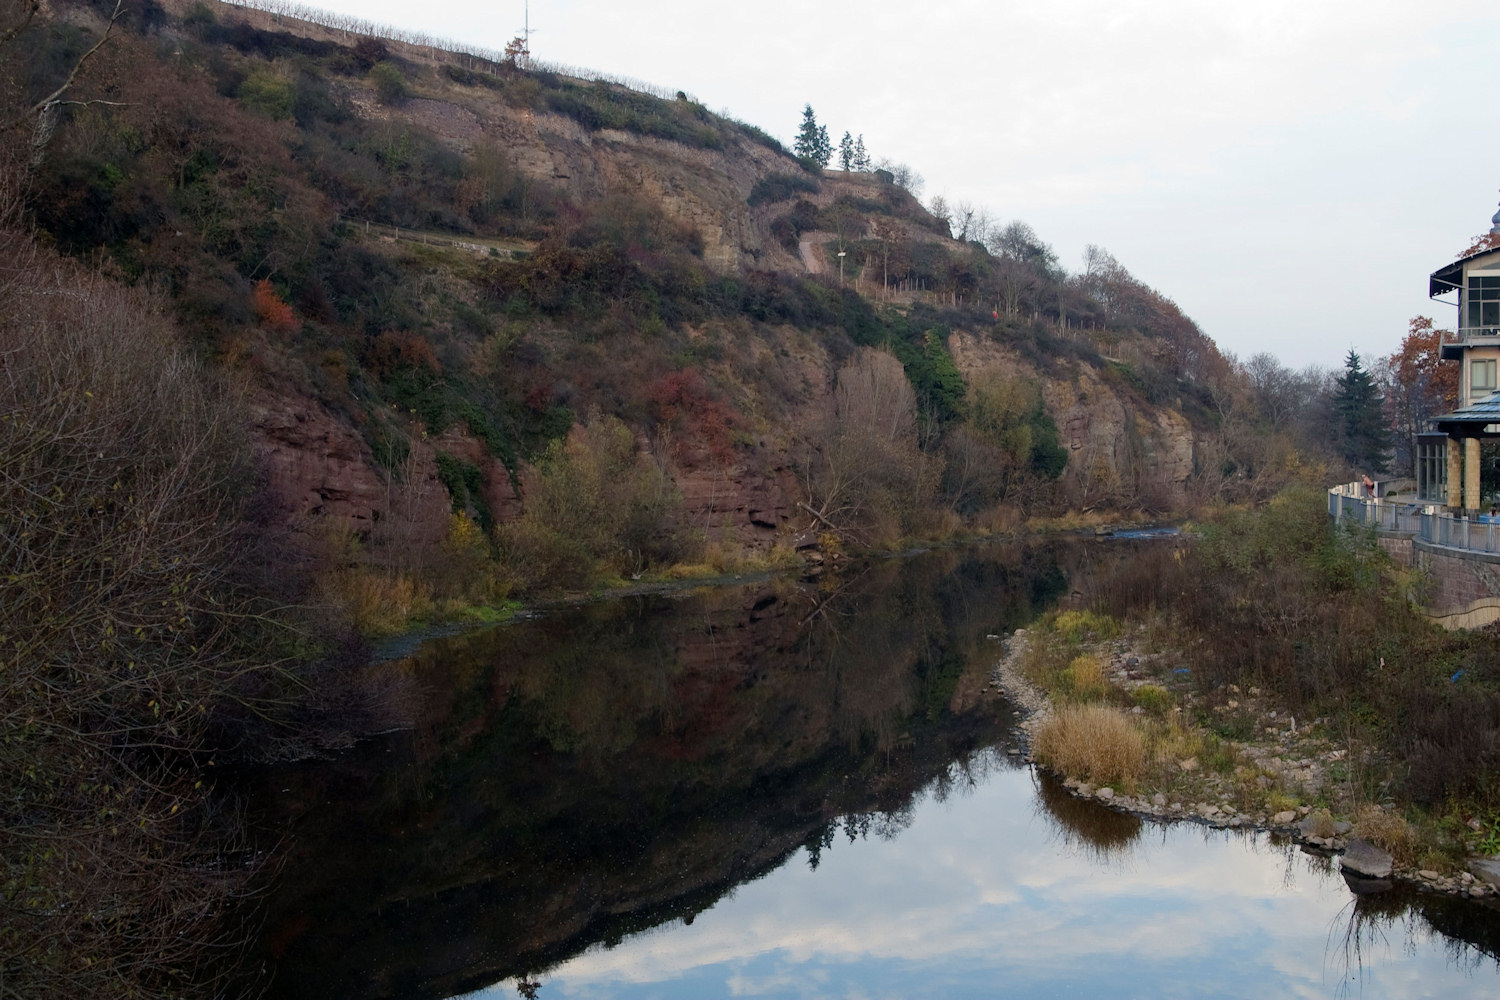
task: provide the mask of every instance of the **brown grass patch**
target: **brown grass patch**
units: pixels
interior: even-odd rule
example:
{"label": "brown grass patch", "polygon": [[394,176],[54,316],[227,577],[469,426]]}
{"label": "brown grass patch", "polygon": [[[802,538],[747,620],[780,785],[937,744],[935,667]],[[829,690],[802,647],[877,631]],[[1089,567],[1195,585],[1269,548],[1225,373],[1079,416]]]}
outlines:
{"label": "brown grass patch", "polygon": [[1126,714],[1118,709],[1097,705],[1072,705],[1062,707],[1040,725],[1035,733],[1034,752],[1038,761],[1055,771],[1098,784],[1120,785],[1125,791],[1131,791],[1144,772],[1146,760],[1145,739]]}
{"label": "brown grass patch", "polygon": [[1110,687],[1104,671],[1104,663],[1101,657],[1091,654],[1083,654],[1073,658],[1059,676],[1059,680],[1073,699],[1081,701],[1092,701],[1102,699],[1109,693]]}
{"label": "brown grass patch", "polygon": [[1410,866],[1415,860],[1419,852],[1419,839],[1417,831],[1401,814],[1367,803],[1358,809],[1355,816],[1355,834],[1390,853],[1398,864]]}
{"label": "brown grass patch", "polygon": [[413,620],[432,611],[431,587],[397,571],[355,567],[325,576],[320,582],[320,587],[327,601],[345,612],[358,632],[367,636],[394,635],[406,630]]}

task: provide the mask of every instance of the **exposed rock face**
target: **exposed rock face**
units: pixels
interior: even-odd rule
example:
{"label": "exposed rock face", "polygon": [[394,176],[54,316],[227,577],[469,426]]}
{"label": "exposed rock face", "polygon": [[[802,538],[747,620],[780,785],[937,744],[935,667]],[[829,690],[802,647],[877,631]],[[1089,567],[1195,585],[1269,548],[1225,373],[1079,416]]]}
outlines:
{"label": "exposed rock face", "polygon": [[299,525],[321,517],[357,533],[368,533],[387,507],[387,488],[370,466],[368,450],[357,432],[315,400],[259,395],[250,402],[251,432],[269,491],[289,523]]}
{"label": "exposed rock face", "polygon": [[365,540],[375,537],[403,548],[437,543],[446,533],[452,500],[438,477],[436,457],[440,450],[473,463],[482,471],[485,499],[498,520],[511,520],[520,515],[520,501],[505,465],[487,453],[479,441],[454,429],[432,439],[414,433],[410,455],[399,474],[391,477],[377,470],[368,446],[355,430],[317,401],[301,396],[278,397],[263,392],[250,402],[251,437],[268,492],[285,525],[300,533],[319,530],[347,532]]}
{"label": "exposed rock face", "polygon": [[950,338],[949,347],[959,368],[968,380],[993,370],[1034,379],[1041,383],[1045,406],[1059,429],[1059,440],[1070,456],[1065,474],[1080,484],[1083,496],[1165,493],[1164,499],[1175,499],[1194,469],[1195,436],[1186,419],[1177,411],[1138,402],[1105,381],[1093,367],[1074,364],[1071,379],[1044,376],[1036,367],[1000,343],[961,332]]}

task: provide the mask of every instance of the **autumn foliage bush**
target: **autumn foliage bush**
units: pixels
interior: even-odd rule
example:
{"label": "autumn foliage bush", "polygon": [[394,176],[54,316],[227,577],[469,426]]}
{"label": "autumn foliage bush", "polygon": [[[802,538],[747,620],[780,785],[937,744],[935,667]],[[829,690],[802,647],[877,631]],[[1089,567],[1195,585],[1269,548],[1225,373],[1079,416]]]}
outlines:
{"label": "autumn foliage bush", "polygon": [[498,539],[504,557],[518,578],[538,587],[581,586],[603,575],[638,574],[648,568],[676,562],[692,548],[692,538],[673,518],[680,499],[663,471],[650,457],[637,451],[634,433],[619,419],[594,415],[573,430],[565,441],[556,442],[538,464],[535,478],[524,499],[524,512],[519,521],[499,528]]}
{"label": "autumn foliage bush", "polygon": [[297,329],[299,323],[294,309],[280,298],[269,279],[263,279],[255,284],[253,295],[254,310],[258,319],[269,328],[283,332],[290,332]]}
{"label": "autumn foliage bush", "polygon": [[731,428],[738,422],[734,412],[726,405],[713,397],[696,369],[689,368],[664,374],[652,382],[648,390],[650,412],[660,435],[670,440],[674,457],[680,461],[691,460],[692,445],[701,444],[717,463],[727,463],[733,456],[731,437]]}

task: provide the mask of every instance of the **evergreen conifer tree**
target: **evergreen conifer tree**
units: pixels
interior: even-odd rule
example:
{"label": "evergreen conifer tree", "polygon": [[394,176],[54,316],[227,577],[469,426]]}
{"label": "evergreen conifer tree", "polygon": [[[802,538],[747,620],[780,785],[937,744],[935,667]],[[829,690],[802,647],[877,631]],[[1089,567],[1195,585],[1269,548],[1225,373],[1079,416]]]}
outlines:
{"label": "evergreen conifer tree", "polygon": [[866,150],[861,133],[855,139],[853,147],[853,154],[852,169],[859,171],[868,171],[871,166],[871,159]]}
{"label": "evergreen conifer tree", "polygon": [[1386,458],[1389,436],[1385,418],[1383,397],[1372,375],[1364,369],[1357,353],[1351,348],[1345,360],[1345,371],[1337,378],[1333,402],[1339,425],[1339,439],[1343,456],[1357,467],[1370,473],[1380,474],[1387,471]]}
{"label": "evergreen conifer tree", "polygon": [[793,146],[796,156],[807,159],[816,160],[819,147],[819,126],[816,119],[815,113],[810,104],[804,106],[802,122]]}
{"label": "evergreen conifer tree", "polygon": [[854,167],[855,159],[854,141],[849,131],[845,131],[839,145],[839,160],[842,169],[847,172]]}

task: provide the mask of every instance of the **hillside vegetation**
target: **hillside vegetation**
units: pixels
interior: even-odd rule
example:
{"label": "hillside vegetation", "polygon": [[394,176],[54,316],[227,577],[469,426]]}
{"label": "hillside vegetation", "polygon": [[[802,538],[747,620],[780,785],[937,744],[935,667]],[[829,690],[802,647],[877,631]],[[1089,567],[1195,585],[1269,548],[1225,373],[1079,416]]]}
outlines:
{"label": "hillside vegetation", "polygon": [[[666,99],[610,83],[348,32],[224,4],[132,2],[72,86],[80,101],[51,111],[26,194],[27,217],[44,240],[124,283],[159,289],[200,357],[248,388],[248,427],[267,499],[312,558],[327,593],[373,627],[445,601],[491,601],[517,589],[571,585],[683,563],[782,558],[811,535],[856,548],[968,529],[1005,528],[1071,510],[1168,511],[1204,499],[1254,498],[1306,465],[1309,443],[1263,419],[1252,387],[1182,312],[1103,253],[1072,277],[1028,226],[1011,224],[986,243],[960,239],[898,182],[909,173],[811,170],[761,130],[713,113],[684,94]],[[76,1],[25,27],[9,81],[24,96],[48,93],[102,33],[112,4]]]}
{"label": "hillside vegetation", "polygon": [[[365,710],[309,683],[314,667],[360,656],[359,638],[439,615],[484,614],[515,594],[808,559],[966,532],[1017,529],[1033,518],[1159,515],[1218,500],[1254,500],[1321,467],[1316,386],[1231,362],[1171,303],[1101,252],[1076,276],[1022,223],[978,241],[917,201],[910,170],[824,171],[791,156],[770,136],[691,100],[210,2],[183,0],[0,0],[0,706],[1,984],[21,996],[213,995],[225,900],[244,888],[256,859],[224,867],[235,827],[211,791],[216,762],[264,747],[274,715],[280,753],[337,738]],[[285,703],[299,704],[299,728],[287,730]]]}

